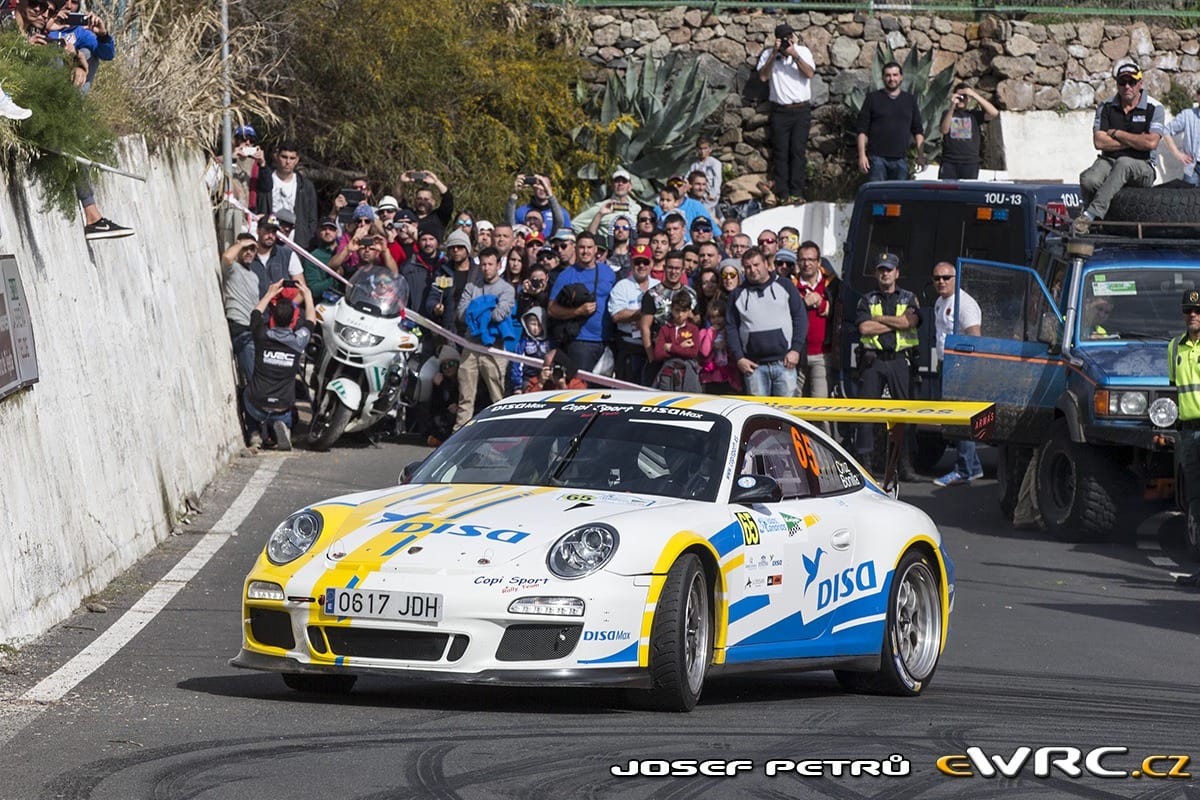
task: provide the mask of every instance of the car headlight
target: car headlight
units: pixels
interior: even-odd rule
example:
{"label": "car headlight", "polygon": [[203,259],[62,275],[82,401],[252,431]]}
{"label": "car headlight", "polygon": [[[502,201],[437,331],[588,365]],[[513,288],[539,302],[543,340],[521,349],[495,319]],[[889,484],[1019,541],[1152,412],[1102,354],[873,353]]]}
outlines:
{"label": "car headlight", "polygon": [[1148,402],[1147,393],[1143,391],[1126,391],[1098,389],[1095,394],[1095,411],[1096,415],[1113,416],[1126,416],[1141,417],[1146,415]]}
{"label": "car headlight", "polygon": [[384,337],[372,334],[364,330],[340,323],[335,324],[335,334],[349,345],[353,347],[372,347],[376,346],[382,342]]}
{"label": "car headlight", "polygon": [[1141,415],[1145,414],[1147,407],[1147,398],[1145,392],[1119,392],[1118,407],[1119,413],[1126,415]]}
{"label": "car headlight", "polygon": [[310,549],[319,537],[323,526],[323,519],[316,511],[306,510],[292,514],[275,529],[268,540],[266,551],[268,559],[276,565],[283,565],[291,562],[303,555]]}
{"label": "car headlight", "polygon": [[1179,417],[1177,403],[1171,397],[1160,397],[1151,404],[1149,410],[1149,416],[1152,423],[1157,427],[1164,428],[1172,426]]}
{"label": "car headlight", "polygon": [[611,558],[619,544],[619,535],[613,527],[602,523],[593,523],[573,529],[558,539],[550,549],[547,559],[548,568],[556,576],[566,579],[574,579],[586,576],[602,568]]}

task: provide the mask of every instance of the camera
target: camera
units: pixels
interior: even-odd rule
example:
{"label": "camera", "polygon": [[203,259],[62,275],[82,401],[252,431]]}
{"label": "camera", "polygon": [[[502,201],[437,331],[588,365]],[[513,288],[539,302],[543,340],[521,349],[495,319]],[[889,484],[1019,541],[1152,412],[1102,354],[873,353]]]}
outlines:
{"label": "camera", "polygon": [[85,26],[88,24],[88,15],[83,13],[68,13],[66,16],[66,24],[74,27]]}
{"label": "camera", "polygon": [[286,279],[282,281],[282,286],[285,288],[297,288],[299,284],[297,281],[290,279]]}
{"label": "camera", "polygon": [[393,221],[389,221],[384,224],[384,228],[389,231],[399,229],[397,223]]}
{"label": "camera", "polygon": [[565,369],[560,365],[554,365],[552,368],[552,376],[553,380],[558,381],[565,379]]}
{"label": "camera", "polygon": [[415,181],[424,181],[427,177],[427,173],[423,171],[414,171],[410,173],[410,177]]}
{"label": "camera", "polygon": [[537,180],[535,175],[529,174],[523,175],[523,181],[526,186],[532,187],[537,185]]}

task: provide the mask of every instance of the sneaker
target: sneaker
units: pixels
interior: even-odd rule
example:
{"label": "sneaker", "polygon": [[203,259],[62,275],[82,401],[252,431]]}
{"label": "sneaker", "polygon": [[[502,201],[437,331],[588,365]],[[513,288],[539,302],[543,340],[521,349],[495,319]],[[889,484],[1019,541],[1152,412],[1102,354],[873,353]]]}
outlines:
{"label": "sneaker", "polygon": [[255,430],[250,433],[249,440],[249,448],[257,450],[262,448],[263,442],[261,434],[258,430]]}
{"label": "sneaker", "polygon": [[23,120],[29,118],[32,114],[32,110],[17,105],[10,95],[0,90],[0,115],[9,119],[16,120]]}
{"label": "sneaker", "polygon": [[1072,224],[1072,231],[1074,235],[1085,235],[1089,232],[1091,220],[1086,214],[1080,214],[1080,216],[1076,217]]}
{"label": "sneaker", "polygon": [[954,471],[953,471],[933,480],[934,484],[941,487],[945,487],[964,484],[968,482],[968,480]]}
{"label": "sneaker", "polygon": [[278,420],[273,423],[273,429],[276,439],[276,446],[279,451],[288,451],[292,450],[292,445],[290,435],[290,430],[287,424],[281,420]]}
{"label": "sneaker", "polygon": [[983,478],[984,474],[982,470],[972,474],[967,478],[967,482],[973,482],[979,479]]}
{"label": "sneaker", "polygon": [[106,218],[102,218],[96,222],[85,226],[84,231],[87,240],[121,238],[133,235],[134,231],[129,228],[121,226]]}

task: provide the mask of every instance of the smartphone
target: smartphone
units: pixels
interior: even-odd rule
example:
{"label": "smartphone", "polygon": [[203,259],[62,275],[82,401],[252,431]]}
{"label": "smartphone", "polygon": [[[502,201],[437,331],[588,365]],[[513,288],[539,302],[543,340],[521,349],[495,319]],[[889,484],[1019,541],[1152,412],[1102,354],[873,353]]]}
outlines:
{"label": "smartphone", "polygon": [[628,211],[631,205],[626,201],[618,201],[613,203],[613,208],[614,212]]}
{"label": "smartphone", "polygon": [[290,279],[284,279],[281,285],[285,288],[297,288],[298,286],[297,281]]}
{"label": "smartphone", "polygon": [[410,173],[411,178],[415,181],[423,181],[427,178],[427,173],[423,171],[414,171]]}
{"label": "smartphone", "polygon": [[88,15],[83,13],[68,13],[66,17],[66,24],[72,26],[86,26],[88,23]]}
{"label": "smartphone", "polygon": [[340,190],[340,194],[346,199],[349,205],[355,206],[362,202],[365,198],[365,194],[361,191],[353,188],[344,188]]}

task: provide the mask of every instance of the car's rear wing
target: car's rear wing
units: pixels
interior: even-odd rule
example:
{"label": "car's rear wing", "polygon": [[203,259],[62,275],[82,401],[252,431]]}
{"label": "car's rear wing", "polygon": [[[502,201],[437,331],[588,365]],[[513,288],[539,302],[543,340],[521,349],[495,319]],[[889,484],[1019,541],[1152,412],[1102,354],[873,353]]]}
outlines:
{"label": "car's rear wing", "polygon": [[797,398],[740,396],[739,398],[770,406],[808,421],[852,423],[884,423],[888,429],[888,455],[882,485],[888,492],[894,488],[905,425],[912,424],[959,427],[968,429],[972,439],[981,440],[990,436],[995,420],[995,404],[990,402],[962,401],[890,400],[855,398]]}

